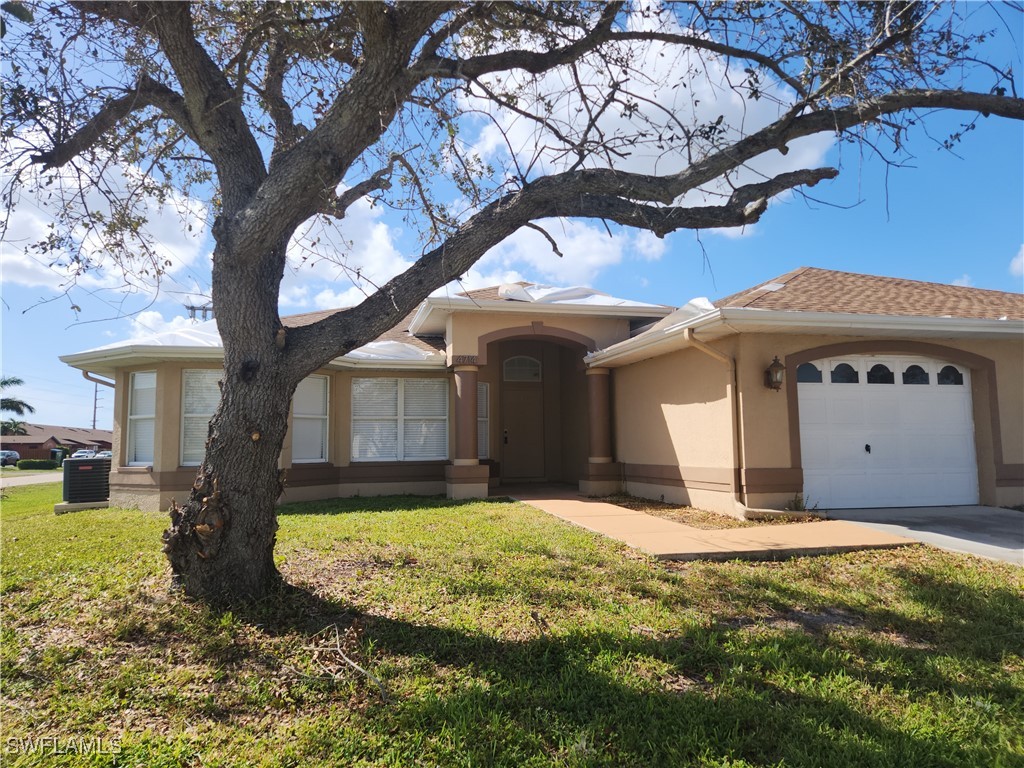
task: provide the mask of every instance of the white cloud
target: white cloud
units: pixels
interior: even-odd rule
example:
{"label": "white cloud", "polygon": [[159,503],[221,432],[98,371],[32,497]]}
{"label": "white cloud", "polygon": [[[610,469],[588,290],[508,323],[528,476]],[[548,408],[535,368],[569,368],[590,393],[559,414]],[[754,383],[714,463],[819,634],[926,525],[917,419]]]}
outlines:
{"label": "white cloud", "polygon": [[[631,61],[632,69],[627,76],[618,65],[608,65],[593,53],[577,64],[581,88],[577,88],[568,69],[556,69],[533,81],[523,74],[507,75],[488,84],[493,87],[512,86],[521,90],[517,106],[537,113],[543,104],[550,104],[549,121],[564,135],[576,138],[588,123],[579,90],[587,91],[594,102],[611,93],[611,80],[622,82],[622,101],[633,100],[639,109],[630,110],[614,103],[595,121],[600,136],[621,152],[612,162],[618,170],[649,174],[670,174],[680,172],[709,151],[699,139],[687,150],[677,120],[687,127],[718,125],[724,139],[733,140],[757,130],[780,117],[795,100],[795,94],[783,85],[764,82],[755,100],[729,84],[743,84],[747,77],[740,66],[730,66],[720,57],[658,42],[649,42],[615,48],[613,53]],[[520,168],[532,166],[541,172],[564,171],[577,160],[575,154],[563,154],[565,145],[553,132],[511,111],[501,110],[480,95],[467,100],[467,105],[493,118],[482,127],[474,147],[486,159],[501,161],[514,153]],[[754,159],[731,179],[734,184],[756,182],[784,171],[819,166],[835,140],[828,134],[792,141],[786,155],[774,150]],[[685,205],[714,204],[731,191],[727,185],[718,181],[684,196]],[[669,31],[699,34],[679,27],[670,12],[657,17],[640,12],[631,15],[627,22],[632,28],[666,24]],[[594,153],[584,163],[591,167],[608,166],[610,161]]]}
{"label": "white cloud", "polygon": [[[206,207],[200,202],[171,191],[163,203],[151,198],[139,198],[134,214],[146,218],[140,234],[152,244],[149,255],[141,248],[133,249],[119,263],[97,233],[80,226],[71,234],[74,245],[41,254],[30,246],[51,236],[56,218],[69,210],[75,216],[87,211],[110,217],[111,206],[105,195],[92,186],[83,190],[79,176],[71,167],[43,173],[38,166],[31,166],[20,171],[27,184],[21,188],[9,213],[0,260],[0,281],[6,284],[60,292],[76,284],[87,290],[110,289],[155,296],[160,286],[190,289],[207,282],[209,251],[206,247]],[[100,174],[109,194],[126,195],[136,186],[141,172],[136,168],[108,164]],[[89,269],[77,277],[73,258],[75,249]],[[22,140],[14,138],[4,159],[16,157]],[[7,186],[15,169],[10,165],[0,177],[0,183]],[[157,279],[157,270],[165,273]]]}
{"label": "white cloud", "polygon": [[973,286],[973,281],[969,274],[965,273],[957,278],[951,281],[951,284],[955,286],[965,287],[969,287]]}
{"label": "white cloud", "polygon": [[1024,276],[1024,246],[1023,244],[1014,258],[1010,261],[1009,270],[1012,275],[1019,277]]}
{"label": "white cloud", "polygon": [[281,290],[280,305],[282,309],[332,308],[357,304],[376,288],[412,265],[413,261],[402,254],[394,243],[401,232],[383,220],[383,210],[365,198],[350,207],[344,219],[338,221],[319,218],[308,221],[294,236],[288,246],[288,261]]}
{"label": "white cloud", "polygon": [[543,234],[533,229],[523,228],[486,253],[476,266],[477,273],[486,274],[498,274],[510,272],[524,274],[560,285],[591,285],[602,270],[621,263],[636,249],[644,259],[653,260],[660,256],[657,245],[644,240],[638,249],[636,233],[620,231],[610,236],[602,226],[576,220],[543,220],[538,222],[556,242],[563,256],[559,257]]}
{"label": "white cloud", "polygon": [[194,327],[197,322],[186,316],[174,316],[170,318],[165,318],[162,312],[155,310],[147,310],[138,313],[131,317],[130,339],[138,339],[160,333]]}

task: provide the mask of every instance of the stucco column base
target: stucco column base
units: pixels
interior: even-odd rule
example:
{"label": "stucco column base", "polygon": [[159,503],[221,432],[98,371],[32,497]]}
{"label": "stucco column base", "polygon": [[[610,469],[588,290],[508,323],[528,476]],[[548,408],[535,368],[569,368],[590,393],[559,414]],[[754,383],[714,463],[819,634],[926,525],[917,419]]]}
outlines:
{"label": "stucco column base", "polygon": [[486,465],[457,465],[453,464],[445,466],[446,492],[448,498],[457,500],[464,499],[487,498],[489,494],[489,480],[490,468]]}
{"label": "stucco column base", "polygon": [[587,496],[606,496],[621,492],[623,488],[621,463],[599,458],[596,461],[592,459],[585,465],[583,475],[580,480],[579,485],[580,493]]}

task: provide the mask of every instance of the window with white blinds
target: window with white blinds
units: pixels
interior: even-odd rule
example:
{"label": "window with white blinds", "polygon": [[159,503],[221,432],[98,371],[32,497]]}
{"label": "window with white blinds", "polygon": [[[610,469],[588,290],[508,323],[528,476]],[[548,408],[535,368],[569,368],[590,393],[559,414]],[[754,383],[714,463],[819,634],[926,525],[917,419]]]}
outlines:
{"label": "window with white blinds", "polygon": [[355,378],[352,383],[352,461],[395,461],[442,460],[448,458],[448,379],[409,379]]}
{"label": "window with white blinds", "polygon": [[292,462],[297,463],[326,462],[328,457],[328,376],[309,376],[299,384],[293,397],[292,448]]}
{"label": "window with white blinds", "polygon": [[489,383],[477,383],[477,428],[478,450],[478,459],[485,459],[489,458]]}
{"label": "window with white blinds", "polygon": [[209,425],[220,399],[220,390],[218,383],[223,375],[222,369],[205,369],[201,370],[184,370],[182,376],[182,429],[180,466],[198,466],[204,457]]}
{"label": "window with white blinds", "polygon": [[150,466],[154,460],[156,388],[156,372],[135,372],[130,375],[128,423],[126,453],[126,463],[130,466]]}

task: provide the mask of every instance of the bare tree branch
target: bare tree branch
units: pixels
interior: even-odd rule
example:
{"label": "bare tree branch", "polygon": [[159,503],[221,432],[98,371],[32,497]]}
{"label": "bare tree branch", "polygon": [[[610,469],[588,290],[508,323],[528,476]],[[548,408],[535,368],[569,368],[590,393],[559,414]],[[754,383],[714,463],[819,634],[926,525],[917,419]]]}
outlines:
{"label": "bare tree branch", "polygon": [[446,77],[462,79],[474,79],[493,72],[519,69],[536,75],[576,60],[611,37],[614,21],[623,4],[617,1],[606,5],[593,29],[581,38],[567,45],[544,52],[521,50],[511,50],[461,59],[451,59],[438,56],[421,58],[412,68],[413,75],[423,80],[430,77]]}
{"label": "bare tree branch", "polygon": [[806,88],[779,65],[779,57],[771,57],[760,53],[719,42],[707,37],[645,31],[624,31],[611,33],[608,39],[626,42],[637,41],[662,42],[706,51],[728,57],[751,61],[766,69],[791,88],[800,96],[807,96]]}
{"label": "bare tree branch", "polygon": [[195,125],[197,142],[216,164],[220,180],[224,210],[232,214],[242,208],[266,176],[266,170],[262,153],[248,125],[240,100],[222,71],[196,39],[191,18],[191,6],[186,3],[162,3],[153,5],[155,24],[159,41],[179,81],[190,120]]}
{"label": "bare tree branch", "polygon": [[349,207],[373,192],[390,188],[391,184],[390,177],[393,172],[396,160],[393,156],[391,161],[386,167],[379,170],[368,178],[347,189],[325,204],[318,212],[339,219],[344,218]]}
{"label": "bare tree branch", "polygon": [[195,140],[197,133],[186,111],[183,98],[171,89],[143,74],[134,90],[122,97],[108,101],[85,125],[80,128],[66,141],[45,152],[31,156],[32,163],[42,164],[44,171],[62,167],[75,158],[92,149],[121,121],[134,112],[150,107],[156,107],[176,122],[183,131]]}

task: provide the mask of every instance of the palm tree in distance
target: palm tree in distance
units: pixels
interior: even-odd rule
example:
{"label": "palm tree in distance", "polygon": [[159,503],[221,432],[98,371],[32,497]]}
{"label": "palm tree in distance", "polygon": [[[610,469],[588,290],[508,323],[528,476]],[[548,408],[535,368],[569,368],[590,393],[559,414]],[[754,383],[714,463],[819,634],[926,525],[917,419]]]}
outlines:
{"label": "palm tree in distance", "polygon": [[0,434],[7,436],[19,436],[28,434],[24,422],[22,422],[12,418],[0,422]]}
{"label": "palm tree in distance", "polygon": [[[26,413],[30,414],[35,412],[35,408],[23,401],[16,398],[3,396],[0,400],[0,411],[9,411],[23,417]],[[24,384],[22,379],[15,377],[2,377],[0,380],[0,390],[5,390],[11,387],[16,387]]]}

